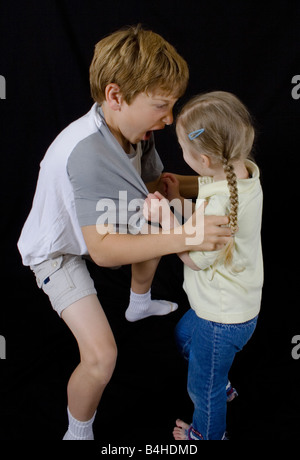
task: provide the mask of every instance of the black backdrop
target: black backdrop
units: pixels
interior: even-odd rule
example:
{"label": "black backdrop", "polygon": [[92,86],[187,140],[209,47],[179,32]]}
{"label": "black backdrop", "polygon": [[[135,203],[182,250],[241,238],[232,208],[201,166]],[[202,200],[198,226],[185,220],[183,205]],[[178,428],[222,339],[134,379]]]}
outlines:
{"label": "black backdrop", "polygon": [[[292,80],[299,72],[300,51],[299,34],[300,5],[298,1],[183,1],[52,0],[34,1],[0,0],[0,73],[6,80],[6,98],[0,100],[1,224],[2,294],[0,320],[0,333],[6,340],[6,360],[0,360],[1,382],[0,438],[6,440],[44,439],[61,440],[66,426],[66,383],[78,360],[77,346],[70,332],[52,310],[45,296],[37,289],[31,272],[22,266],[15,244],[30,209],[41,159],[55,136],[69,123],[88,111],[92,103],[89,92],[88,71],[95,43],[121,26],[139,23],[159,33],[172,43],[188,62],[191,74],[189,87],[181,103],[197,92],[220,89],[234,92],[246,103],[255,117],[258,134],[255,151],[256,161],[261,169],[264,194],[263,244],[265,265],[265,282],[260,320],[252,341],[236,359],[230,377],[241,395],[228,409],[228,427],[232,440],[299,439],[300,411],[300,362],[292,357],[292,338],[300,334],[297,255],[298,251],[297,192],[299,143],[300,101]],[[178,312],[165,318],[151,318],[131,325],[123,319],[129,296],[130,266],[116,271],[90,266],[103,305],[115,334],[119,350],[117,368],[101,402],[95,424],[95,438],[102,443],[172,442],[171,432],[176,417],[191,421],[192,408],[186,395],[186,370],[174,346],[173,331],[176,323],[188,307],[182,284],[182,265],[174,255],[162,259],[153,286],[153,295],[158,298],[169,298],[181,304]],[[182,160],[173,128],[168,128],[156,136],[157,148],[168,171],[186,174],[192,173]]]}

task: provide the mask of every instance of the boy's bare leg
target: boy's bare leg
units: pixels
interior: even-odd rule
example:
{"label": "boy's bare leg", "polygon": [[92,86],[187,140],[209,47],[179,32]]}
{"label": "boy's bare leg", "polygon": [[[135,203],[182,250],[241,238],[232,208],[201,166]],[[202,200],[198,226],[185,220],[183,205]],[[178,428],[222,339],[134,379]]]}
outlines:
{"label": "boy's bare leg", "polygon": [[95,413],[104,390],[110,379],[114,370],[117,356],[117,349],[111,329],[103,310],[96,295],[93,294],[85,297],[76,302],[62,312],[62,317],[76,338],[79,347],[80,355],[80,363],[72,374],[68,384],[68,399],[69,429],[64,438],[65,439],[93,439],[92,424]]}
{"label": "boy's bare leg", "polygon": [[132,274],[131,287],[132,291],[138,294],[144,294],[148,292],[152,285],[153,279],[159,263],[161,258],[154,258],[156,259],[149,260],[144,262],[132,264]]}
{"label": "boy's bare leg", "polygon": [[174,311],[178,308],[177,304],[168,301],[160,300],[151,300],[151,287],[156,270],[160,260],[160,258],[156,258],[148,261],[135,264],[132,265],[132,278],[131,285],[130,302],[125,314],[127,320],[133,322],[152,316],[161,316],[166,315]]}

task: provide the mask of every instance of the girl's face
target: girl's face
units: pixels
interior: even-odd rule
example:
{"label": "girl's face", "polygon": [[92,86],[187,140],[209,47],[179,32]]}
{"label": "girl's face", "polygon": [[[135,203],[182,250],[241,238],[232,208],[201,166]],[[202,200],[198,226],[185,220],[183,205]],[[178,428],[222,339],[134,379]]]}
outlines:
{"label": "girl's face", "polygon": [[178,136],[178,140],[183,152],[183,157],[186,163],[196,172],[201,176],[207,175],[207,170],[206,165],[203,160],[203,156],[197,152],[194,151],[189,144],[186,139],[185,140],[181,132]]}

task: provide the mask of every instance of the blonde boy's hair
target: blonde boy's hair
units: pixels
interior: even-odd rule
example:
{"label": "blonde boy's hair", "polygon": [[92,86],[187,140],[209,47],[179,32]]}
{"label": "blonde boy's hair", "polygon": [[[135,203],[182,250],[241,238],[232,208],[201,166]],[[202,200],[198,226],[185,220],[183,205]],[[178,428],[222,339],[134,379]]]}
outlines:
{"label": "blonde boy's hair", "polygon": [[[185,105],[178,117],[176,128],[178,135],[189,149],[196,155],[200,153],[209,156],[213,165],[223,165],[228,185],[230,196],[229,224],[234,235],[238,229],[238,194],[237,179],[234,169],[234,161],[239,160],[245,160],[251,155],[255,134],[252,119],[247,109],[235,95],[227,92],[217,91],[196,96]],[[224,262],[226,267],[231,267],[233,271],[241,271],[232,266],[234,245],[233,237],[217,259],[214,268],[220,261]]]}
{"label": "blonde boy's hair", "polygon": [[96,44],[94,56],[90,68],[90,86],[93,99],[101,105],[105,100],[105,89],[108,84],[114,83],[119,86],[126,103],[130,104],[139,93],[158,90],[165,94],[172,95],[177,98],[183,95],[187,86],[189,75],[188,67],[185,61],[168,42],[159,35],[151,31],[143,30],[140,25],[114,32]]}

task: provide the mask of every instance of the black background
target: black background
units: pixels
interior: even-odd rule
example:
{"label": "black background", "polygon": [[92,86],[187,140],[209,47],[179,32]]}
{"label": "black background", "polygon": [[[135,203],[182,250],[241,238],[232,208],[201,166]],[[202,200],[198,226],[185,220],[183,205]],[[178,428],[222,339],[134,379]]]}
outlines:
{"label": "black background", "polygon": [[[299,30],[300,6],[299,1],[169,1],[65,0],[21,1],[0,1],[0,74],[6,78],[6,99],[0,100],[1,222],[2,296],[0,314],[0,334],[6,338],[7,359],[0,361],[1,380],[0,385],[0,438],[4,440],[22,440],[31,439],[60,440],[66,429],[66,384],[79,358],[75,340],[65,325],[52,310],[45,295],[38,290],[30,270],[23,267],[16,246],[21,229],[30,209],[41,159],[51,142],[65,126],[88,111],[93,102],[89,92],[88,71],[95,43],[118,28],[140,22],[172,43],[189,64],[191,76],[188,90],[179,105],[196,93],[212,90],[234,91],[246,104],[255,117],[258,134],[254,155],[261,171],[264,194],[263,243],[265,267],[265,282],[260,320],[253,339],[237,358],[231,372],[231,379],[241,395],[228,408],[228,428],[232,440],[283,440],[300,438],[300,361],[292,359],[292,337],[300,334],[298,282],[298,196],[300,101],[292,97],[292,77],[299,74],[300,54]],[[117,271],[89,266],[97,286],[100,300],[110,321],[119,349],[117,368],[100,404],[94,427],[95,439],[103,443],[172,442],[171,433],[176,417],[191,422],[192,408],[186,393],[186,369],[177,353],[173,340],[173,328],[188,306],[182,287],[182,265],[175,255],[162,259],[153,286],[153,297],[177,301],[181,309],[166,318],[151,318],[131,325],[123,319],[129,296],[130,266]],[[167,171],[188,174],[192,173],[182,159],[173,127],[156,134],[157,148]]]}

